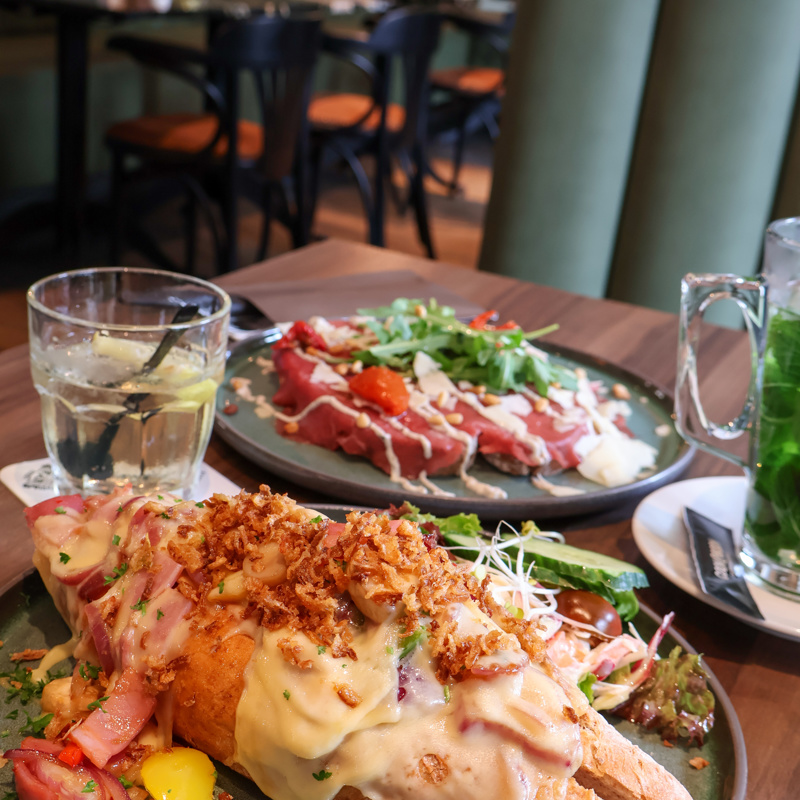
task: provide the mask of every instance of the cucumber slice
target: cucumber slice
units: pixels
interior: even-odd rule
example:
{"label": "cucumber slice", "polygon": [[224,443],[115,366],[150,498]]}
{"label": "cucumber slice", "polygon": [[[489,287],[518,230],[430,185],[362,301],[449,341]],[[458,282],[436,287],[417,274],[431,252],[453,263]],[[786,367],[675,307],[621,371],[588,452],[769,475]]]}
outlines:
{"label": "cucumber slice", "polygon": [[[540,582],[572,588],[583,588],[591,590],[595,587],[604,587],[613,592],[625,592],[637,588],[643,588],[649,585],[646,575],[640,568],[612,557],[547,540],[534,538],[523,542],[524,559],[526,566],[534,562],[531,577]],[[454,553],[463,557],[477,556],[476,537],[456,534],[445,534],[445,539],[449,545],[466,549]],[[511,546],[505,550],[512,558],[516,557],[518,548]]]}
{"label": "cucumber slice", "polygon": [[638,588],[643,588],[649,585],[646,575],[640,568],[612,557],[544,539],[532,538],[523,543],[523,551],[534,560],[537,569],[547,569],[567,579],[574,579],[585,584],[604,584],[614,591],[623,592]]}

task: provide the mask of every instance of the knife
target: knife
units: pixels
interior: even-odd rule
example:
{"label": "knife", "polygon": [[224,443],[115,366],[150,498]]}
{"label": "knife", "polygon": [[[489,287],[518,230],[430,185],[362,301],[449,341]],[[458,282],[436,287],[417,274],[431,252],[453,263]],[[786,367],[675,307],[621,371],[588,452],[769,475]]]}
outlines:
{"label": "knife", "polygon": [[763,616],[751,595],[744,576],[744,567],[739,563],[734,550],[733,537],[731,530],[686,506],[683,510],[685,525],[690,534],[690,550],[700,584],[705,593],[750,616],[763,620]]}

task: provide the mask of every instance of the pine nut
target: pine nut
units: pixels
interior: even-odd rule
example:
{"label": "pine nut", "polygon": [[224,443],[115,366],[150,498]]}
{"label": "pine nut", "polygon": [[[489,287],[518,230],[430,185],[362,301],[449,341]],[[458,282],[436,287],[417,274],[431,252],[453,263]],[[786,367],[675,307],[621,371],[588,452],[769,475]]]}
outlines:
{"label": "pine nut", "polygon": [[579,367],[574,370],[577,380],[585,380],[588,376],[586,371],[583,367]]}
{"label": "pine nut", "polygon": [[421,319],[425,319],[427,315],[427,310],[423,305],[417,304],[414,308],[414,314]]}
{"label": "pine nut", "polygon": [[444,408],[447,404],[449,400],[449,394],[446,390],[442,390],[439,394],[437,400],[437,404],[440,408]]}
{"label": "pine nut", "polygon": [[540,398],[535,401],[534,410],[538,413],[542,413],[549,405],[549,400],[546,398]]}
{"label": "pine nut", "polygon": [[299,423],[292,421],[286,423],[284,427],[284,432],[288,434],[296,434],[299,430]]}
{"label": "pine nut", "polygon": [[310,346],[306,348],[306,352],[307,354],[312,356],[316,356],[320,355],[319,351],[316,347],[312,346]]}
{"label": "pine nut", "polygon": [[359,428],[364,429],[370,426],[371,423],[369,415],[365,412],[361,412],[356,420],[356,426]]}
{"label": "pine nut", "polygon": [[631,396],[630,392],[627,387],[622,384],[618,383],[613,385],[612,389],[612,393],[615,398],[622,400],[629,400]]}
{"label": "pine nut", "polygon": [[360,360],[356,360],[349,366],[353,374],[360,374],[363,370],[363,362]]}
{"label": "pine nut", "polygon": [[344,363],[339,363],[334,367],[334,371],[338,374],[342,376],[346,375],[349,369],[348,364]]}
{"label": "pine nut", "polygon": [[446,415],[445,420],[452,425],[459,425],[463,423],[464,419],[463,414],[456,412]]}
{"label": "pine nut", "polygon": [[432,416],[428,420],[431,425],[435,425],[440,426],[445,423],[445,418],[440,414],[436,414]]}
{"label": "pine nut", "polygon": [[498,405],[502,402],[500,397],[494,394],[487,394],[482,398],[485,406],[491,406]]}

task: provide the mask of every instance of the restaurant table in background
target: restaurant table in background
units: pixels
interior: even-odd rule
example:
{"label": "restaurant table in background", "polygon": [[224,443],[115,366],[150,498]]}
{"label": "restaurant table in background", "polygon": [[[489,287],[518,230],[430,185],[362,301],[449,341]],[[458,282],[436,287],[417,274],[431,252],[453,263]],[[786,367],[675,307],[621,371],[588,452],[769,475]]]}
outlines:
{"label": "restaurant table in background", "polygon": [[[222,286],[262,285],[268,282],[310,280],[386,270],[410,270],[482,306],[499,310],[502,319],[513,318],[527,329],[559,322],[561,327],[547,341],[605,359],[641,375],[670,391],[675,379],[678,321],[675,315],[616,302],[592,299],[558,290],[356,244],[328,241],[241,270],[218,280]],[[679,591],[648,566],[634,544],[630,521],[633,507],[557,522],[558,528],[567,529],[568,542],[638,563],[647,573],[652,585],[639,596],[659,614],[676,611],[676,628],[700,651],[730,696],[744,731],[749,765],[748,800],[795,800],[800,779],[794,754],[800,750],[800,733],[792,700],[800,695],[800,645],[753,629]],[[4,464],[45,456],[41,434],[39,408],[29,374],[27,347],[18,347],[0,354],[0,428],[3,432]],[[749,350],[746,333],[709,326],[701,351],[699,371],[704,403],[721,418],[732,418],[739,411],[749,371]],[[310,505],[332,499],[292,485],[248,462],[215,436],[206,461],[249,491],[264,483]],[[21,501],[0,485],[0,511],[3,521],[0,587],[6,586],[30,566],[32,547],[26,533]],[[687,473],[693,477],[735,473],[735,469],[721,460],[699,453]],[[309,299],[308,314],[314,314],[313,295]]]}
{"label": "restaurant table in background", "polygon": [[284,0],[183,0],[0,0],[0,8],[55,16],[57,20],[57,162],[55,214],[58,247],[78,264],[81,232],[85,219],[85,206],[88,69],[88,39],[90,24],[102,18],[120,22],[157,16],[203,17],[209,21],[209,37],[218,23],[227,18],[238,19],[273,8],[295,6],[328,8],[333,13],[348,13],[359,7],[372,11],[384,9],[389,4],[386,0]]}

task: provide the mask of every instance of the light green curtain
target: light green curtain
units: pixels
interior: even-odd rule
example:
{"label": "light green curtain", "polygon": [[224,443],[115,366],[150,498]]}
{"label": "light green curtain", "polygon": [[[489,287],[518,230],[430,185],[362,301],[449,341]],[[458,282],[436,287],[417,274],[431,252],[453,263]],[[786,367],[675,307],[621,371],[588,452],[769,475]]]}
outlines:
{"label": "light green curtain", "polygon": [[[775,197],[795,102],[800,64],[800,4],[795,0],[670,0],[663,2],[658,27],[608,293],[614,298],[672,311],[678,310],[680,277],[687,272],[728,272],[747,274],[757,271],[765,226],[774,212]],[[739,324],[740,314],[732,306],[716,320]],[[786,184],[784,209],[788,211],[790,194],[798,198],[798,188]]]}
{"label": "light green curtain", "polygon": [[506,98],[503,103],[501,133],[496,148],[494,181],[487,214],[485,236],[480,261],[480,268],[597,296],[604,295],[647,68],[658,4],[651,0],[521,0],[512,42]]}

